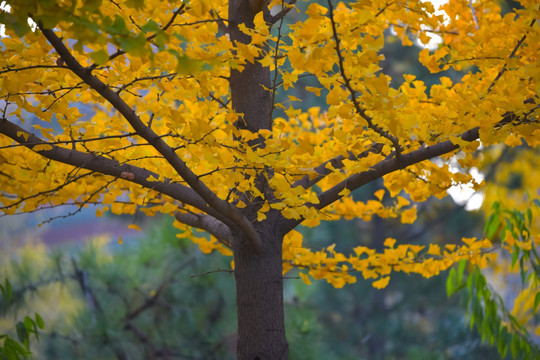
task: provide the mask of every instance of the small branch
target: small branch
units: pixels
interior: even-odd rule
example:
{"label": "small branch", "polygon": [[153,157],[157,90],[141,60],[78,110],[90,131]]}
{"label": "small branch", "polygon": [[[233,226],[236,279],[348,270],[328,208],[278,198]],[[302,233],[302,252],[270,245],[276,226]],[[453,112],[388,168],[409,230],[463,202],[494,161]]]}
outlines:
{"label": "small branch", "polygon": [[[486,93],[490,93],[496,83],[506,71],[507,69],[507,63],[505,63],[502,68],[497,75],[490,85]],[[524,42],[528,34],[527,32],[518,42],[513,50],[509,56],[509,60],[510,59],[514,58],[518,50]],[[530,24],[529,27],[533,27],[537,20],[538,19],[533,19]]]}
{"label": "small branch", "polygon": [[156,133],[146,126],[126,102],[108,86],[92,74],[91,68],[84,68],[73,56],[61,39],[57,37],[53,30],[41,28],[41,31],[74,74],[78,76],[116,109],[132,127],[138,135],[142,137],[160,153],[172,167],[207,204],[216,211],[221,214],[220,219],[230,226],[238,226],[245,234],[253,246],[257,249],[261,249],[261,240],[253,225],[237,208],[221,199],[199,179],[169,145],[160,138]]}
{"label": "small branch", "polygon": [[8,68],[4,70],[0,70],[0,74],[12,72],[17,72],[27,70],[40,69],[38,68],[53,69],[62,68],[67,69],[67,67],[65,66],[51,65],[31,65],[33,66],[29,66],[18,68]]}
{"label": "small branch", "polygon": [[128,83],[125,84],[118,88],[117,92],[115,93],[119,94],[124,90],[131,86],[137,82],[151,80],[156,80],[165,78],[170,81],[174,79],[174,77],[178,74],[174,73],[168,73],[168,74],[152,76],[137,78]]}
{"label": "small branch", "polygon": [[142,313],[148,309],[155,305],[160,296],[163,294],[166,289],[173,281],[175,276],[186,268],[194,264],[195,258],[192,254],[188,259],[170,271],[169,274],[160,285],[156,291],[155,294],[145,299],[145,301],[139,306],[132,310],[128,312],[124,316],[124,321],[128,323],[132,321]]}
{"label": "small branch", "polygon": [[478,30],[479,29],[479,25],[478,20],[476,14],[476,12],[472,3],[472,0],[469,0],[469,1],[468,5],[471,10],[473,19],[475,24],[475,28]]}
{"label": "small branch", "polygon": [[224,273],[234,273],[234,270],[228,269],[216,269],[218,270],[214,270],[198,274],[194,274],[189,277],[192,278],[193,278],[205,276],[210,274],[223,272]]}
{"label": "small branch", "polygon": [[81,289],[87,301],[87,303],[92,313],[96,310],[102,317],[103,313],[103,310],[100,304],[93,291],[90,287],[88,283],[88,274],[84,271],[80,270],[74,258],[71,259],[73,267],[75,274],[75,278],[78,282]]}
{"label": "small branch", "polygon": [[421,29],[409,26],[408,24],[406,25],[394,23],[389,24],[395,27],[404,28],[414,31],[419,32],[427,32],[437,34],[460,35],[458,34],[460,33],[453,31],[440,30],[428,29]]}
{"label": "small branch", "polygon": [[288,3],[285,3],[285,0],[283,0],[282,7],[281,11],[277,14],[273,16],[270,16],[268,20],[266,21],[270,24],[273,25],[279,21],[282,21],[285,16],[289,13],[289,11],[293,9],[295,4],[296,4],[297,0],[292,0]]}
{"label": "small branch", "polygon": [[340,40],[337,31],[337,26],[334,17],[332,0],[327,0],[328,4],[329,12],[328,16],[331,22],[334,40],[336,44],[335,48],[338,59],[340,73],[345,85],[351,96],[351,99],[355,108],[356,113],[362,117],[367,123],[369,128],[370,128],[383,137],[389,140],[393,145],[395,149],[397,158],[401,153],[401,147],[397,138],[377,125],[373,123],[372,118],[366,114],[365,110],[361,107],[356,95],[356,92],[353,88],[350,80],[346,74],[344,64],[344,59],[341,51]]}

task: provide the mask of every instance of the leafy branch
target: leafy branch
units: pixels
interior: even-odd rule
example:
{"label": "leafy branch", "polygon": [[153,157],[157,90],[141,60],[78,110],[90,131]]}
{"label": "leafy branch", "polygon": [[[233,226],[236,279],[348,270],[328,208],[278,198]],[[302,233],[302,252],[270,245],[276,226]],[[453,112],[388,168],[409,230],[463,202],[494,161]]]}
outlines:
{"label": "leafy branch", "polygon": [[73,56],[69,50],[51,29],[41,29],[41,31],[54,48],[60,55],[73,73],[78,76],[88,85],[98,93],[116,109],[127,121],[139,136],[143,138],[157,150],[183,179],[188,183],[192,190],[198,194],[213,210],[221,215],[220,219],[225,222],[228,226],[236,226],[241,229],[255,248],[260,248],[261,241],[256,231],[253,226],[249,221],[237,208],[221,199],[198,178],[187,165],[175,152],[172,148],[168,145],[151,129],[145,125],[132,109],[118,94],[114,92],[104,83],[92,74],[91,68],[84,68]]}

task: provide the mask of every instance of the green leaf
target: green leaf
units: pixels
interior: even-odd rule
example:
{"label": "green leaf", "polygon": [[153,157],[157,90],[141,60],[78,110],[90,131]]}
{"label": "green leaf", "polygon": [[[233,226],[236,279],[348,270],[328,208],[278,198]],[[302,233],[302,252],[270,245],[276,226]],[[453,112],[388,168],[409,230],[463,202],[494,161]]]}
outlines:
{"label": "green leaf", "polygon": [[184,55],[184,56],[177,57],[177,72],[180,74],[185,74],[183,75],[191,74],[195,74],[201,71],[202,70],[203,62],[199,60],[193,59],[190,58]]}
{"label": "green leaf", "polygon": [[20,344],[16,341],[10,337],[9,336],[5,339],[4,343],[5,353],[11,356],[7,358],[9,359],[20,359],[21,356],[26,359],[27,358],[31,355],[30,350],[26,349]]}
{"label": "green leaf", "polygon": [[456,273],[455,268],[452,267],[449,272],[447,278],[446,282],[446,286],[447,296],[449,297],[454,294],[456,288],[455,283]]}
{"label": "green leaf", "polygon": [[529,209],[527,209],[526,214],[529,227],[532,223],[532,211],[529,207]]}
{"label": "green leaf", "polygon": [[102,3],[102,0],[85,0],[84,3],[84,7],[81,8],[88,13],[92,13],[98,11]]}
{"label": "green leaf", "polygon": [[500,223],[500,218],[498,214],[491,214],[489,217],[484,230],[488,238],[492,238],[496,231],[499,227]]}
{"label": "green leaf", "polygon": [[44,329],[44,322],[41,316],[37,313],[35,313],[35,317],[37,325],[40,329]]}
{"label": "green leaf", "polygon": [[143,33],[136,37],[119,37],[116,39],[122,49],[134,55],[143,55],[147,52],[146,45],[146,39]]}
{"label": "green leaf", "polygon": [[22,37],[31,31],[31,29],[27,21],[27,17],[17,16],[13,14],[0,11],[0,23],[5,24],[6,28],[11,29],[15,32],[17,36]]}
{"label": "green leaf", "polygon": [[520,248],[516,245],[514,245],[513,253],[512,258],[511,265],[511,269],[513,269],[516,263],[519,258]]}
{"label": "green leaf", "polygon": [[467,261],[465,260],[460,260],[460,261],[458,264],[457,279],[457,283],[458,285],[461,284],[463,277],[464,272],[466,267]]}
{"label": "green leaf", "polygon": [[11,303],[12,299],[12,287],[10,281],[6,277],[4,286],[0,285],[0,289],[2,293],[2,295],[6,304],[7,305],[9,305]]}
{"label": "green leaf", "polygon": [[103,65],[109,60],[109,56],[107,52],[104,50],[97,50],[99,51],[94,51],[94,52],[90,54],[91,59],[98,65]]}
{"label": "green leaf", "polygon": [[132,8],[139,9],[144,9],[144,4],[145,4],[144,0],[127,0],[126,3],[127,6]]}
{"label": "green leaf", "polygon": [[16,330],[17,336],[20,342],[28,346],[29,336],[29,335],[26,328],[24,323],[20,321],[16,324]]}
{"label": "green leaf", "polygon": [[154,20],[150,20],[150,21],[141,27],[141,28],[145,33],[150,32],[157,32],[161,29],[158,23],[157,24]]}
{"label": "green leaf", "polygon": [[118,15],[115,15],[114,22],[110,25],[105,27],[105,29],[108,33],[112,34],[121,35],[129,35],[130,33],[127,27],[123,18]]}
{"label": "green leaf", "polygon": [[24,325],[28,334],[29,335],[33,333],[39,341],[39,335],[37,330],[37,326],[35,322],[31,317],[27,316],[24,319]]}

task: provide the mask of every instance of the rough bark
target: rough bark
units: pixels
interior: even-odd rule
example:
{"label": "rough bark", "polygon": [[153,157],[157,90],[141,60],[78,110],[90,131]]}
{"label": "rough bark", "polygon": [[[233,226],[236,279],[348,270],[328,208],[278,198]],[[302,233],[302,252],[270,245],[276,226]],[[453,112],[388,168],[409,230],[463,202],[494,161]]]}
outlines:
{"label": "rough bark", "polygon": [[[236,112],[243,114],[243,118],[238,123],[239,127],[255,132],[262,129],[271,129],[271,119],[272,103],[271,94],[267,89],[271,88],[270,72],[269,68],[264,68],[259,62],[246,64],[242,71],[232,70],[229,78],[232,106]],[[229,28],[228,30],[230,38],[233,42],[249,43],[251,38],[238,30],[238,24],[244,24],[248,27],[253,27],[253,19],[257,11],[253,11],[249,6],[250,0],[231,0],[229,3]]]}
{"label": "rough bark", "polygon": [[282,242],[283,236],[278,230],[280,226],[276,226],[271,222],[266,221],[255,226],[262,240],[262,251],[256,251],[240,232],[235,234],[233,247],[234,251],[236,289],[238,316],[238,334],[237,355],[239,360],[284,360],[288,358],[288,345],[285,334],[283,298],[282,254]]}
{"label": "rough bark", "polygon": [[[262,222],[254,222],[261,198],[244,208],[243,215],[252,220],[261,241],[261,249],[256,249],[250,244],[243,233],[232,228],[232,242],[234,255],[238,320],[238,334],[237,355],[239,360],[276,360],[288,358],[288,345],[285,335],[283,300],[282,249],[283,233],[279,231],[279,221],[283,219],[277,215]],[[271,114],[272,108],[272,97],[268,90],[271,86],[270,71],[259,63],[246,63],[242,70],[231,70],[229,81],[232,107],[236,112],[242,114],[236,125],[240,129],[246,129],[252,132],[272,128]],[[253,27],[253,17],[261,10],[268,12],[263,6],[267,1],[230,0],[228,31],[230,38],[233,42],[250,43],[250,38],[238,30],[238,25],[243,23],[248,27]],[[266,184],[266,177],[262,175],[252,180],[267,197],[272,196]],[[248,146],[264,146],[261,139],[247,143]],[[253,4],[257,4],[255,9]]]}

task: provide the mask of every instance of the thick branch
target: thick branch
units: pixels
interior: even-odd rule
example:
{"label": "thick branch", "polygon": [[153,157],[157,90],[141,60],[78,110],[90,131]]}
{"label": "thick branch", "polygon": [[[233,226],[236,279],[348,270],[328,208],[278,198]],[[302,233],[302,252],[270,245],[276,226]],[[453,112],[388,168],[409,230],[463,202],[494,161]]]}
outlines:
{"label": "thick branch", "polygon": [[[131,165],[120,165],[118,161],[93,154],[65,148],[49,144],[41,139],[29,133],[19,126],[12,123],[5,119],[0,119],[0,132],[44,157],[52,160],[104,174],[120,178],[123,172],[133,173],[134,179],[125,179],[149,189],[157,191],[194,207],[200,210],[211,214],[214,216],[218,214],[207,206],[206,202],[192,189],[180,184],[146,180],[150,177],[159,178],[159,174]],[[39,145],[47,145],[51,150],[41,150],[37,151],[33,148]]]}
{"label": "thick branch", "polygon": [[[371,169],[351,176],[325,191],[318,196],[319,204],[308,204],[319,210],[324,208],[343,197],[340,193],[345,189],[352,191],[364,185],[389,173],[405,168],[409,166],[454,151],[460,147],[449,140],[430,146],[421,148],[406,154],[402,154],[398,157],[388,158],[372,166]],[[465,141],[471,142],[479,138],[479,128],[476,127],[461,134],[461,138]],[[291,230],[305,219],[291,220],[287,226],[287,231]]]}
{"label": "thick branch", "polygon": [[41,29],[43,34],[62,58],[71,71],[79,77],[106,100],[125,118],[135,131],[158,151],[184,180],[188,183],[190,187],[206,201],[210,206],[229,220],[226,221],[228,225],[236,225],[246,234],[248,238],[255,247],[260,248],[260,240],[258,235],[252,224],[232,205],[222,200],[199,179],[197,175],[192,172],[184,161],[182,161],[172,148],[151,129],[144,124],[134,111],[118,94],[113,91],[104,83],[91,73],[91,69],[82,67],[80,63],[75,59],[69,50],[51,29]]}
{"label": "thick branch", "polygon": [[189,212],[183,212],[177,211],[175,214],[176,219],[182,223],[192,227],[207,231],[219,241],[228,247],[231,247],[232,241],[232,236],[229,227],[222,222],[218,220],[211,216],[202,214],[196,214]]}
{"label": "thick branch", "polygon": [[[346,188],[352,191],[374,180],[394,171],[403,169],[409,166],[453,151],[460,147],[448,140],[441,143],[419,149],[400,156],[384,160],[371,167],[371,169],[351,176],[319,195],[319,204],[315,205],[316,209],[321,209],[336,201],[342,197],[339,193]],[[460,135],[463,140],[471,142],[479,138],[479,127],[474,128]]]}
{"label": "thick branch", "polygon": [[[301,186],[306,189],[314,185],[325,177],[334,171],[326,167],[330,163],[334,169],[339,169],[344,167],[343,160],[345,160],[345,155],[339,155],[325,162],[318,166],[313,169],[319,175],[313,179],[306,175],[301,179],[297,181],[293,184],[293,187]],[[383,145],[379,143],[375,143],[367,150],[357,155],[350,152],[346,158],[352,161],[357,161],[362,158],[367,157],[371,153],[377,154],[381,152]]]}

